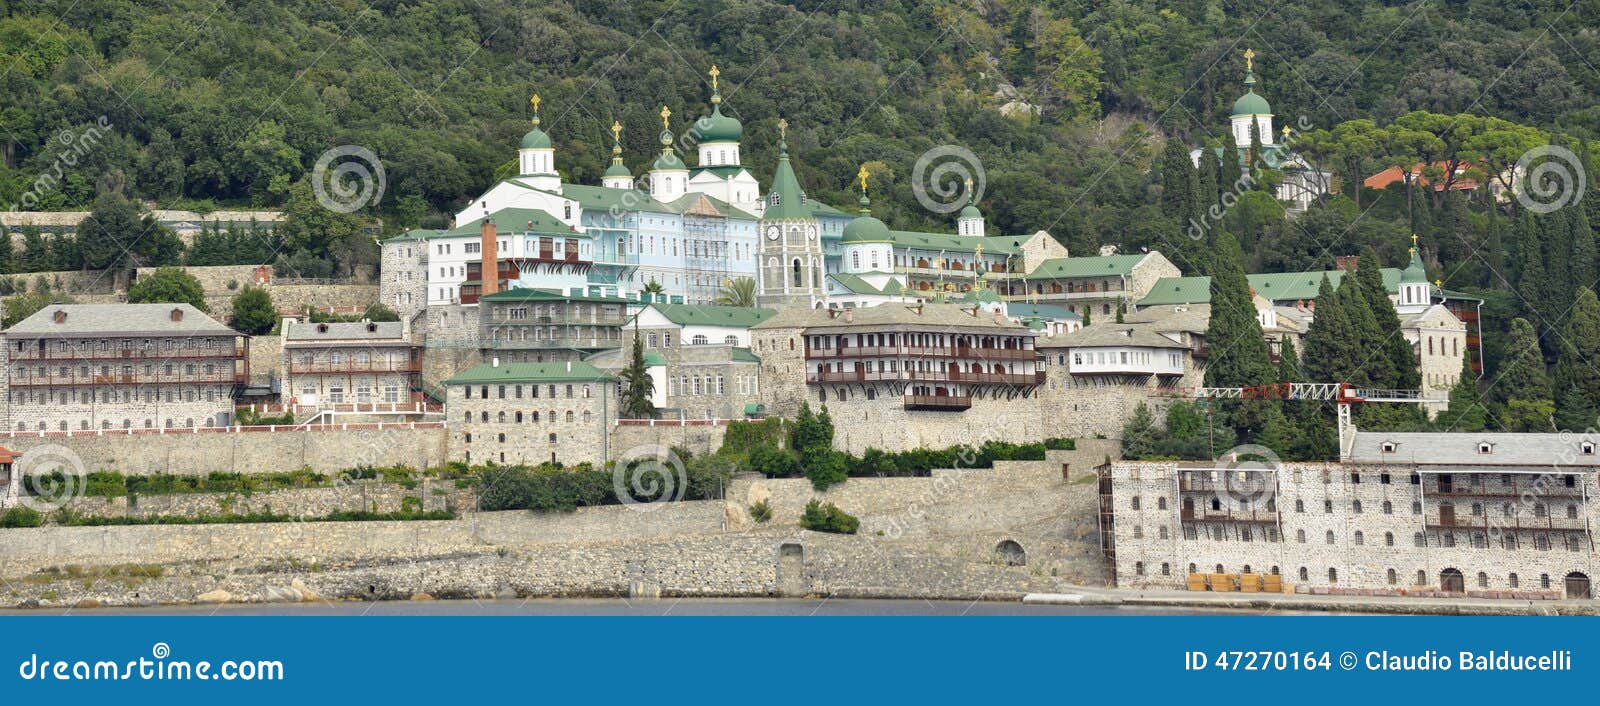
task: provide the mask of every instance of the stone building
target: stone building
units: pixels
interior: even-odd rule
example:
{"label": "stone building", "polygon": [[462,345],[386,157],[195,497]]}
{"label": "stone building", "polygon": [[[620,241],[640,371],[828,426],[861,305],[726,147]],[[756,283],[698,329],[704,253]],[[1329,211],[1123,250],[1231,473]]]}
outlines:
{"label": "stone building", "polygon": [[623,298],[559,293],[538,289],[519,288],[482,296],[478,304],[479,344],[486,358],[497,357],[506,362],[533,362],[579,360],[588,355],[622,346],[622,328],[630,321],[629,300]]}
{"label": "stone building", "polygon": [[[760,361],[749,349],[725,344],[707,344],[648,349],[645,354],[646,368],[653,382],[652,402],[660,419],[737,419],[763,413]],[[623,348],[591,355],[584,361],[615,375],[630,363],[632,330]]]}
{"label": "stone building", "polygon": [[473,463],[602,463],[612,455],[609,431],[615,420],[618,394],[616,378],[585,362],[505,363],[496,360],[466,370],[445,381],[450,459]]}
{"label": "stone building", "polygon": [[1590,597],[1597,564],[1592,527],[1600,515],[1596,504],[1599,437],[1550,434],[1354,432],[1345,461],[1338,463],[1306,463],[1116,462],[1104,470],[1102,519],[1119,586],[1182,589],[1187,574],[1281,574],[1285,581],[1315,592],[1442,593],[1498,597]]}
{"label": "stone building", "polygon": [[374,322],[304,323],[286,320],[282,324],[282,397],[292,406],[329,411],[399,411],[409,409],[421,401],[422,348],[411,343],[406,322]]}
{"label": "stone building", "polygon": [[1050,422],[1039,415],[1034,392],[1044,380],[1033,345],[1036,333],[997,314],[948,304],[903,305],[889,304],[863,309],[821,310],[787,309],[752,328],[756,355],[761,360],[762,397],[772,414],[793,415],[802,401],[809,400],[812,408],[826,406],[835,422],[837,446],[858,453],[869,447],[888,451],[978,443],[987,440],[1038,440],[1048,436]]}
{"label": "stone building", "polygon": [[248,339],[187,304],[137,304],[73,305],[53,304],[42,309],[4,332],[4,407],[3,422],[6,429],[53,431],[227,426],[231,423],[236,391],[248,381]]}

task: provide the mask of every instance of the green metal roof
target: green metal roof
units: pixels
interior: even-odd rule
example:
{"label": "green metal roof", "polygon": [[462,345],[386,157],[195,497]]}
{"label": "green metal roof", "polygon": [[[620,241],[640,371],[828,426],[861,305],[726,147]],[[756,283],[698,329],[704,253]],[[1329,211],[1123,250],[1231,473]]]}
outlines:
{"label": "green metal roof", "polygon": [[890,231],[894,243],[902,247],[929,251],[974,252],[980,244],[986,253],[1005,255],[1014,254],[1017,250],[1015,243],[1022,242],[1023,238],[999,236],[991,238],[981,238],[952,234],[932,233],[908,231]]}
{"label": "green metal roof", "polygon": [[[813,216],[813,209],[807,207],[796,175],[791,165],[786,143],[780,142],[780,153],[779,160],[768,196],[768,205],[764,214],[765,219],[804,219]],[[775,197],[777,202],[773,203]]]}
{"label": "green metal roof", "polygon": [[1232,110],[1232,115],[1271,115],[1271,105],[1262,97],[1251,90],[1236,100]]}
{"label": "green metal roof", "polygon": [[614,377],[587,362],[554,362],[550,363],[523,363],[481,364],[468,369],[442,382],[445,385],[569,382],[614,382]]}
{"label": "green metal roof", "polygon": [[[503,234],[529,232],[552,234],[567,236],[588,236],[573,230],[559,220],[542,210],[517,208],[506,208],[489,214],[496,226],[497,233]],[[440,231],[436,237],[453,237],[477,235],[481,232],[483,218],[478,218],[448,231]]]}
{"label": "green metal roof", "polygon": [[851,293],[865,295],[880,295],[884,294],[883,290],[873,286],[857,275],[845,273],[834,273],[829,276]]}
{"label": "green metal roof", "polygon": [[1426,270],[1419,253],[1417,249],[1413,247],[1410,254],[1410,261],[1408,265],[1401,275],[1401,281],[1407,283],[1427,283]]}
{"label": "green metal roof", "polygon": [[674,324],[748,328],[765,320],[776,313],[775,309],[713,305],[670,304],[654,303],[649,306],[657,311]]}
{"label": "green metal roof", "polygon": [[847,224],[842,235],[841,242],[854,243],[884,243],[893,242],[893,237],[887,226],[880,220],[867,213],[863,214]]}
{"label": "green metal roof", "polygon": [[643,359],[647,367],[662,367],[666,365],[666,361],[665,357],[655,352],[647,352],[643,355]]}
{"label": "green metal roof", "polygon": [[736,362],[759,363],[760,361],[759,357],[748,348],[737,347],[732,349],[731,360]]}
{"label": "green metal roof", "polygon": [[524,135],[520,143],[520,147],[524,149],[547,149],[552,147],[552,142],[550,138],[543,130],[536,126]]}
{"label": "green metal roof", "polygon": [[691,178],[705,172],[709,172],[720,178],[724,179],[747,171],[746,168],[740,165],[719,165],[715,166],[704,166],[696,167],[691,169]]}
{"label": "green metal roof", "polygon": [[742,125],[739,120],[723,115],[720,111],[720,104],[714,102],[712,114],[701,118],[694,123],[694,130],[699,132],[700,142],[706,143],[729,142],[738,142],[742,135]]}
{"label": "green metal roof", "polygon": [[1058,258],[1047,260],[1027,275],[1028,279],[1046,279],[1087,277],[1112,275],[1117,276],[1128,276],[1134,268],[1149,255],[1142,254]]}
{"label": "green metal roof", "polygon": [[1007,315],[1023,319],[1034,318],[1066,321],[1071,320],[1082,320],[1080,315],[1068,309],[1059,306],[1043,304],[1034,304],[1018,302],[1009,302],[1007,306]]}
{"label": "green metal roof", "polygon": [[[1267,273],[1246,275],[1251,287],[1259,294],[1272,301],[1309,301],[1316,297],[1322,279],[1325,275],[1334,287],[1338,287],[1346,272],[1341,270],[1293,273]],[[1203,276],[1161,278],[1152,288],[1149,294],[1136,305],[1148,306],[1209,303],[1211,278]],[[1393,268],[1381,268],[1385,289],[1390,293],[1398,291],[1401,270]]]}
{"label": "green metal roof", "polygon": [[670,207],[633,189],[612,189],[598,186],[563,183],[560,195],[575,200],[584,210],[608,210],[614,208],[620,211],[636,211],[666,213],[676,213]]}

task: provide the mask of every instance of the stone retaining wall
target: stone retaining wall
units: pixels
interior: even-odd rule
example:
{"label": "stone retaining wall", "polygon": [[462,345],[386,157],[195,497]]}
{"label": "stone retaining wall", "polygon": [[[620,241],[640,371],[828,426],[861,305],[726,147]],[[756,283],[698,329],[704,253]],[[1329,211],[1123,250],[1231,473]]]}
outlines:
{"label": "stone retaining wall", "polygon": [[91,432],[69,436],[16,436],[0,439],[0,444],[12,450],[26,465],[29,451],[35,449],[81,460],[84,471],[115,470],[128,475],[154,474],[201,475],[215,471],[246,473],[284,472],[304,468],[330,473],[365,465],[378,466],[402,465],[417,468],[440,466],[446,461],[445,429],[437,427],[300,431],[288,429],[276,431],[207,431],[198,433],[124,434]]}
{"label": "stone retaining wall", "polygon": [[194,517],[264,513],[302,517],[322,517],[337,512],[359,511],[378,512],[398,512],[405,509],[404,498],[415,498],[422,510],[470,511],[476,506],[472,490],[456,489],[453,481],[425,480],[408,489],[399,484],[373,481],[359,481],[328,487],[287,489],[246,494],[236,493],[192,493],[145,495],[114,497],[79,497],[65,507],[74,513],[86,517],[144,518],[159,517]]}

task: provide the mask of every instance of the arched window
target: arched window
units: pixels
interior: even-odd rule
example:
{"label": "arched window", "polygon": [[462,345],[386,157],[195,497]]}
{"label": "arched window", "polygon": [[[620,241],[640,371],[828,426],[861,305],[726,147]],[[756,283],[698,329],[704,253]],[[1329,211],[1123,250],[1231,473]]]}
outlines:
{"label": "arched window", "polygon": [[792,271],[791,286],[798,288],[804,286],[804,282],[801,267],[801,263],[799,259],[792,260]]}

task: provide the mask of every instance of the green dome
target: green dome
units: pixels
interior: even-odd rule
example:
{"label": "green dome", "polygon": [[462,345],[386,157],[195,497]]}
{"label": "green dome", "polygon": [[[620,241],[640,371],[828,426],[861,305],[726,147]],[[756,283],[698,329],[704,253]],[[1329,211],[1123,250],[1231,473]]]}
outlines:
{"label": "green dome", "polygon": [[974,205],[970,203],[960,210],[959,217],[963,219],[980,219],[983,217],[981,211]]}
{"label": "green dome", "polygon": [[653,164],[653,170],[658,171],[683,170],[688,170],[685,164],[675,151],[669,149],[664,151]]}
{"label": "green dome", "polygon": [[856,218],[846,225],[840,243],[892,242],[890,231],[884,222],[869,215],[863,215]]}
{"label": "green dome", "polygon": [[1427,283],[1427,276],[1425,268],[1416,249],[1412,248],[1410,263],[1401,274],[1401,283]]}
{"label": "green dome", "polygon": [[1254,93],[1253,88],[1235,102],[1231,114],[1235,116],[1246,115],[1268,115],[1272,114],[1270,105],[1264,98]]}
{"label": "green dome", "polygon": [[706,143],[729,142],[738,142],[742,135],[742,126],[741,121],[721,114],[719,105],[714,107],[712,114],[697,121],[694,126],[695,130],[700,136],[700,141]]}
{"label": "green dome", "polygon": [[548,135],[538,127],[534,127],[521,140],[520,147],[524,149],[547,149],[552,147],[552,142]]}
{"label": "green dome", "polygon": [[620,163],[615,163],[607,168],[603,175],[605,177],[622,177],[631,178],[633,175],[629,169],[624,165]]}

